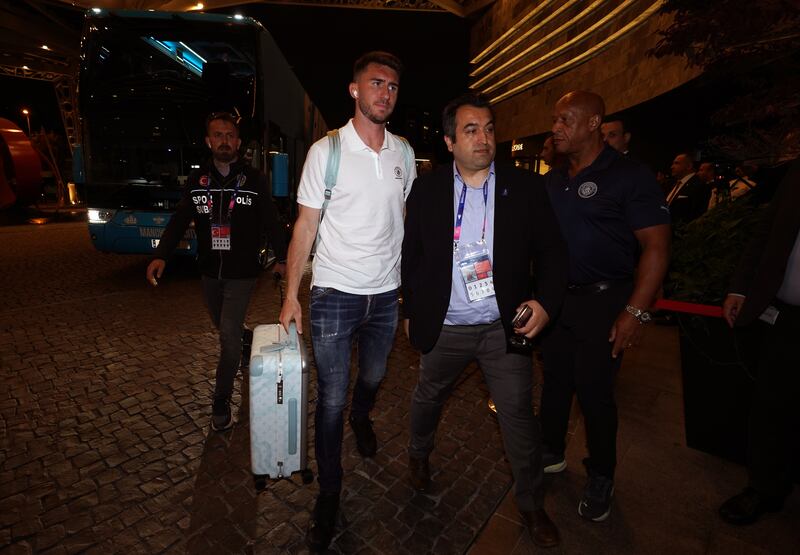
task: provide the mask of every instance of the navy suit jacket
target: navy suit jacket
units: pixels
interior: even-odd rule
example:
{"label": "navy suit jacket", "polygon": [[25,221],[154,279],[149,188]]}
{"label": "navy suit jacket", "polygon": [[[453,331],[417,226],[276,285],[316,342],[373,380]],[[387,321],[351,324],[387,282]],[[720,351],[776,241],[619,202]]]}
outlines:
{"label": "navy suit jacket", "polygon": [[[568,266],[568,253],[540,175],[512,167],[495,164],[495,204],[493,254],[493,277],[496,296],[502,323],[509,338],[513,332],[510,323],[519,304],[534,297],[541,304],[553,322],[558,312],[566,290]],[[410,319],[410,339],[413,346],[424,353],[430,351],[438,339],[448,309],[452,285],[454,208],[454,180],[452,164],[446,164],[416,179],[406,205],[405,234],[402,249],[402,283],[404,316]],[[534,291],[531,290],[531,271],[534,278]]]}

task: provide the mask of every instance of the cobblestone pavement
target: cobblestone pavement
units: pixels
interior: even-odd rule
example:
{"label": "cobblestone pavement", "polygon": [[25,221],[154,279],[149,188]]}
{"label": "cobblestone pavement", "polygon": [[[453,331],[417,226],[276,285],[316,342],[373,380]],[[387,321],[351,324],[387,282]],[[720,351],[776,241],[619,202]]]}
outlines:
{"label": "cobblestone pavement", "polygon": [[[239,381],[235,397],[237,425],[228,433],[211,433],[208,419],[218,343],[201,298],[199,281],[190,264],[172,264],[156,289],[146,286],[144,257],[100,254],[91,247],[84,223],[0,228],[0,292],[0,377],[6,386],[0,404],[0,553],[292,553],[304,551],[303,537],[317,490],[316,484],[304,486],[299,477],[274,483],[265,492],[256,494],[249,469],[249,436],[246,398],[242,400]],[[463,553],[511,486],[510,468],[504,460],[497,423],[485,408],[487,392],[474,365],[465,372],[444,414],[432,463],[436,490],[429,496],[415,494],[405,482],[408,409],[418,357],[399,334],[373,418],[381,447],[373,461],[360,459],[348,428],[345,437],[344,521],[331,549],[339,553]],[[246,321],[251,325],[276,321],[280,298],[274,285],[265,275],[257,289]],[[315,392],[312,388],[309,412],[313,411]]]}

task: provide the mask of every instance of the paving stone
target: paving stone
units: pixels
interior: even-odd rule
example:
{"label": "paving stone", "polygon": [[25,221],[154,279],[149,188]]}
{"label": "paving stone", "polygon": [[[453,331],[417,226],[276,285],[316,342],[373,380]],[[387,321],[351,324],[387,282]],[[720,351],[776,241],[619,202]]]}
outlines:
{"label": "paving stone", "polygon": [[[230,434],[209,434],[208,423],[217,342],[199,293],[198,279],[191,265],[171,265],[158,291],[147,288],[142,279],[148,259],[138,256],[99,255],[85,240],[85,224],[60,224],[33,232],[20,227],[22,246],[0,250],[0,284],[15,292],[13,303],[0,309],[0,376],[8,386],[9,396],[0,400],[0,414],[10,443],[0,470],[4,507],[14,503],[18,511],[3,511],[0,526],[14,550],[72,552],[179,553],[304,552],[303,538],[318,486],[302,484],[298,477],[271,484],[268,493],[255,496],[249,466],[247,399],[240,379],[236,384],[237,425]],[[363,460],[357,452],[349,427],[345,437],[344,527],[332,546],[333,553],[407,553],[402,540],[431,533],[433,524],[460,513],[475,495],[492,497],[480,509],[498,501],[510,482],[510,474],[490,473],[500,444],[495,422],[483,407],[486,393],[474,368],[466,373],[443,415],[435,454],[449,472],[437,497],[416,496],[407,484],[408,405],[415,381],[418,356],[399,333],[373,417],[381,448],[374,460]],[[274,320],[279,310],[278,291],[263,282],[255,291],[247,322],[251,324]],[[309,412],[310,465],[313,469],[313,413],[316,394],[313,385]],[[448,536],[455,549],[467,549],[471,536]],[[19,527],[23,505],[31,511],[25,527]],[[475,461],[469,482],[459,481]],[[425,537],[413,545],[434,547]],[[59,267],[58,282],[53,281],[51,267]],[[11,537],[15,526],[27,539]],[[485,483],[500,478],[503,488]],[[472,458],[454,456],[469,451]]]}

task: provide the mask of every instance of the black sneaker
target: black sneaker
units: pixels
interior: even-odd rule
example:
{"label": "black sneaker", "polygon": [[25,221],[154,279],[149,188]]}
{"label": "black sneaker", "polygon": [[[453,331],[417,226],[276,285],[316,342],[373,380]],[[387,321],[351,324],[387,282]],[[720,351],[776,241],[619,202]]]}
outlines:
{"label": "black sneaker", "polygon": [[233,423],[231,413],[229,397],[222,399],[215,399],[212,406],[212,411],[211,426],[214,431],[223,431],[231,428]]}
{"label": "black sneaker", "polygon": [[584,491],[583,496],[578,506],[578,514],[588,520],[596,522],[602,522],[609,516],[611,508],[611,503],[614,491],[614,483],[612,479],[595,473],[590,469],[587,468],[589,475]]}
{"label": "black sneaker", "polygon": [[351,415],[348,420],[355,436],[358,450],[363,457],[372,457],[376,454],[377,448],[377,440],[372,425],[372,421],[367,417],[361,417],[355,418]]}
{"label": "black sneaker", "polygon": [[328,547],[335,533],[335,526],[339,505],[339,494],[320,493],[316,501],[311,520],[306,536],[306,542],[309,548],[313,552],[324,552]]}
{"label": "black sneaker", "polygon": [[556,454],[544,449],[542,456],[542,460],[543,472],[547,474],[559,473],[562,472],[566,469],[567,465],[564,454]]}

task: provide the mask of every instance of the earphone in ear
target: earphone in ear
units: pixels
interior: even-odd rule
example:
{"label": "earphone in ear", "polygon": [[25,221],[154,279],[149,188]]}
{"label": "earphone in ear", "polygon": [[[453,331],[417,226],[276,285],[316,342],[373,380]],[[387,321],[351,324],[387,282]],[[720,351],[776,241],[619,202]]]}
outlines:
{"label": "earphone in ear", "polygon": [[354,98],[358,98],[358,92],[356,91],[354,91]]}

